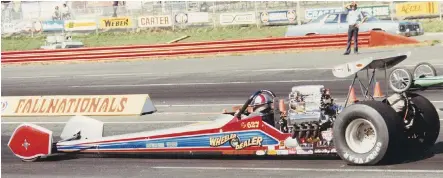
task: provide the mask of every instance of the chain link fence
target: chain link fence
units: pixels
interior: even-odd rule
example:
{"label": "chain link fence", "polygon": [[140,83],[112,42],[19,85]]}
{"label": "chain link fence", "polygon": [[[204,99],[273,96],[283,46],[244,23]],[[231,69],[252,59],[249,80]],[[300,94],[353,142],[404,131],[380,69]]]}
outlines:
{"label": "chain link fence", "polygon": [[[222,26],[237,25],[254,25],[258,27],[266,25],[294,25],[306,23],[322,14],[331,12],[342,11],[344,6],[348,2],[342,1],[228,1],[199,1],[195,2],[189,1],[66,1],[55,1],[51,2],[45,1],[30,1],[24,2],[16,1],[2,2],[2,36],[19,35],[51,34],[67,33],[99,33],[109,31],[135,31],[153,28],[172,28],[209,27],[217,28]],[[437,2],[425,4],[430,2],[419,2],[421,6],[426,6],[429,10],[430,15],[420,15],[420,13],[411,13],[418,10],[414,5],[403,5],[399,6],[400,2],[361,1],[358,7],[381,19],[405,19],[405,17],[436,17],[441,19],[442,3]]]}

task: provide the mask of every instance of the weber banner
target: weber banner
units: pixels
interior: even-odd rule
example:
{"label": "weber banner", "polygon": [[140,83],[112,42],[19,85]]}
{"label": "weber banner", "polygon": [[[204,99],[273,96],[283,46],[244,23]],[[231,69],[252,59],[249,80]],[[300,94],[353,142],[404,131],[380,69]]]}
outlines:
{"label": "weber banner", "polygon": [[2,116],[52,116],[75,115],[96,115],[100,116],[111,115],[141,115],[157,111],[148,94],[137,94],[135,95],[73,95],[51,96],[14,96],[2,97]]}
{"label": "weber banner", "polygon": [[255,12],[245,12],[243,13],[224,13],[220,14],[220,24],[223,25],[230,25],[247,24],[252,24],[256,23],[256,21]]}
{"label": "weber banner", "polygon": [[97,24],[95,20],[68,20],[64,22],[64,27],[66,31],[79,31],[96,30],[97,28]]}
{"label": "weber banner", "polygon": [[163,27],[172,26],[172,20],[170,15],[158,15],[156,16],[147,16],[139,17],[138,20],[138,26],[143,28],[144,27]]}
{"label": "weber banner", "polygon": [[100,21],[100,27],[101,29],[108,28],[114,29],[119,28],[129,28],[133,27],[133,23],[131,18],[129,17],[116,17],[114,18],[101,18]]}
{"label": "weber banner", "polygon": [[296,20],[296,14],[295,10],[286,10],[282,11],[275,11],[261,12],[260,15],[260,19],[262,23],[266,24],[285,23],[294,23]]}

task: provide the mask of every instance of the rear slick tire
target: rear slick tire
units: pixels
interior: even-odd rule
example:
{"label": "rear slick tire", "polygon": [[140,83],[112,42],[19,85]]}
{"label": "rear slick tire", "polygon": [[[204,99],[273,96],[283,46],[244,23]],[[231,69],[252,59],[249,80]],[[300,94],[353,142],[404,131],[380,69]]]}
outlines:
{"label": "rear slick tire", "polygon": [[418,94],[414,93],[409,93],[408,96],[417,109],[415,119],[414,117],[414,122],[413,131],[420,137],[415,139],[412,146],[418,148],[422,151],[428,150],[433,147],[440,133],[440,124],[439,115],[437,110],[431,102],[426,98]]}
{"label": "rear slick tire", "polygon": [[403,135],[403,124],[401,119],[391,107],[385,103],[378,101],[362,101],[345,108],[338,116],[333,127],[333,137],[335,146],[337,150],[337,154],[349,165],[373,165],[385,162],[395,155],[396,151],[401,147]]}

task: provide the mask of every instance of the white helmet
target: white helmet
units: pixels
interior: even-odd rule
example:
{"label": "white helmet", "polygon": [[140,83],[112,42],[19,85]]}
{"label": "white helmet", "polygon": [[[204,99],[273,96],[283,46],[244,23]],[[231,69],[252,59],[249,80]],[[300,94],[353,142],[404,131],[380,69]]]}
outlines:
{"label": "white helmet", "polygon": [[256,111],[262,111],[266,109],[271,108],[271,103],[273,103],[272,97],[271,97],[267,94],[262,94],[264,93],[260,94],[255,97],[253,102],[251,106],[253,106],[253,110]]}

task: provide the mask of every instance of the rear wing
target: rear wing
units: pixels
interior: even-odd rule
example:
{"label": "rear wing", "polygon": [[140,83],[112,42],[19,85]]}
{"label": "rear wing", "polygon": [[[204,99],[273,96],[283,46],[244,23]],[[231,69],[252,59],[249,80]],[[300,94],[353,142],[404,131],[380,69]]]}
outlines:
{"label": "rear wing", "polygon": [[340,78],[345,78],[353,75],[363,70],[370,69],[382,69],[386,70],[391,68],[395,66],[400,63],[411,55],[411,52],[408,52],[404,54],[399,54],[395,56],[391,56],[382,58],[377,58],[371,57],[363,59],[356,61],[350,62],[336,66],[332,69],[332,72],[335,77]]}

